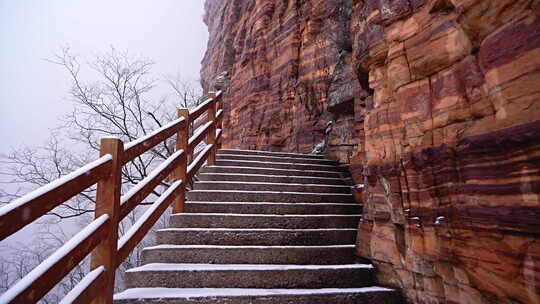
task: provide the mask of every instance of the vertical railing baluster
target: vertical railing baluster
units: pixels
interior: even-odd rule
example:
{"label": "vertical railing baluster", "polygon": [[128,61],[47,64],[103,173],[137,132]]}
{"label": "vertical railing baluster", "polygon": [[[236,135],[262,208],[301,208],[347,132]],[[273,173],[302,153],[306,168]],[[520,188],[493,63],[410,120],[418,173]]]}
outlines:
{"label": "vertical railing baluster", "polygon": [[184,211],[185,195],[185,187],[188,183],[187,178],[187,166],[190,153],[188,144],[189,134],[189,109],[179,109],[177,113],[177,117],[182,117],[186,120],[182,127],[181,127],[177,133],[176,144],[176,151],[182,150],[184,151],[181,162],[174,172],[173,176],[173,180],[182,180],[184,184],[183,189],[179,195],[173,202],[172,213],[181,213]]}
{"label": "vertical railing baluster", "polygon": [[221,140],[218,141],[216,145],[216,151],[222,148],[223,128],[223,119],[224,115],[223,106],[223,97],[222,99],[223,94],[219,94],[221,95],[217,96],[216,105],[216,114],[218,110],[222,110],[222,113],[221,118],[217,124],[216,125],[216,129],[220,129],[221,131]]}
{"label": "vertical railing baluster", "polygon": [[108,154],[112,155],[112,165],[111,174],[106,178],[98,182],[96,198],[95,215],[95,219],[106,213],[109,217],[109,231],[107,236],[93,251],[91,257],[91,268],[92,270],[103,265],[106,269],[106,279],[105,286],[98,296],[92,303],[97,304],[108,304],[112,303],[114,290],[116,263],[118,232],[119,213],[120,209],[121,183],[122,157],[124,152],[123,143],[119,138],[102,138],[100,144],[100,157]]}
{"label": "vertical railing baluster", "polygon": [[216,151],[215,138],[216,140],[216,125],[215,121],[216,115],[216,95],[213,91],[208,94],[208,97],[213,99],[208,109],[207,118],[207,122],[214,122],[208,130],[207,139],[207,144],[212,144],[213,146],[209,154],[207,162],[209,166],[215,165]]}

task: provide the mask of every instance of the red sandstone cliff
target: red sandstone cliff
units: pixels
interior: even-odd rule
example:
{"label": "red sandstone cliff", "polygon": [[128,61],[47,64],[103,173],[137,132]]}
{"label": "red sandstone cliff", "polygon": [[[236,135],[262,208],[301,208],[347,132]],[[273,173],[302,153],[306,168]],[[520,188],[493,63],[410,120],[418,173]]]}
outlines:
{"label": "red sandstone cliff", "polygon": [[226,87],[225,141],[227,147],[287,151],[310,152],[319,142],[326,141],[328,156],[350,164],[355,182],[367,184],[363,194],[364,220],[359,226],[358,253],[371,259],[378,266],[380,283],[402,288],[407,300],[417,303],[540,303],[540,0],[255,0],[207,0],[205,20],[209,27],[210,39],[201,74],[204,88]]}

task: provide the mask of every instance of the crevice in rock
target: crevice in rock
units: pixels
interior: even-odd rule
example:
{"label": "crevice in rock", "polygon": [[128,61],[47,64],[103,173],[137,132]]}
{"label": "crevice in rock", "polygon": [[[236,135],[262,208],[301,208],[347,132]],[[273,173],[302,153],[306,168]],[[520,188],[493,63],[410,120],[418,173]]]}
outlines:
{"label": "crevice in rock", "polygon": [[396,245],[399,252],[402,258],[404,259],[406,255],[407,246],[406,243],[406,238],[404,225],[395,223],[394,226],[395,230],[394,231],[394,236],[396,241]]}
{"label": "crevice in rock", "polygon": [[451,1],[447,0],[436,0],[429,12],[431,14],[448,14],[456,10],[455,6],[454,5]]}

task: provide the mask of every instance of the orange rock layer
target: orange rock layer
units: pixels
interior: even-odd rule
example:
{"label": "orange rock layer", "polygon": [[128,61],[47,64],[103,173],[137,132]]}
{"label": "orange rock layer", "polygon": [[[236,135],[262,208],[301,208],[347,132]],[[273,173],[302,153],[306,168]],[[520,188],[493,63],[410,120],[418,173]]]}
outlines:
{"label": "orange rock layer", "polygon": [[281,151],[309,152],[319,143],[324,143],[328,156],[349,164],[355,183],[363,183],[367,186],[357,197],[364,205],[364,220],[359,224],[358,254],[371,259],[377,267],[379,283],[401,288],[410,303],[540,303],[540,1],[536,0],[295,0],[207,0],[205,20],[209,27],[210,39],[201,74],[204,88],[226,87],[224,133],[227,147]]}

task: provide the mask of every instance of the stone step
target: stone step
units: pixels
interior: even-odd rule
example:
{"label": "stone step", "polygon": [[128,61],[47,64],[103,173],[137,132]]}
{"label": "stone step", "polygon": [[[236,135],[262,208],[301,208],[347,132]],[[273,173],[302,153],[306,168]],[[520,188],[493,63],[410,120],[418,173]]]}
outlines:
{"label": "stone step", "polygon": [[364,264],[328,265],[267,265],[259,264],[255,265],[245,264],[178,264],[157,263],[149,264],[125,271],[126,288],[156,287],[177,288],[314,288],[347,288],[371,286],[373,282],[373,266]]}
{"label": "stone step", "polygon": [[354,244],[356,240],[357,229],[283,229],[241,229],[219,228],[167,228],[158,230],[156,234],[157,242],[161,244],[188,245],[245,245],[264,246],[289,245],[329,245]]}
{"label": "stone step", "polygon": [[294,157],[274,156],[254,155],[232,154],[223,154],[219,153],[215,156],[220,160],[229,160],[252,161],[267,162],[290,163],[298,163],[311,164],[328,165],[337,166],[337,162],[332,160],[324,159],[306,158]]}
{"label": "stone step", "polygon": [[206,201],[210,202],[215,201],[242,202],[274,202],[297,203],[324,203],[328,202],[341,203],[353,203],[354,201],[352,194],[336,193],[320,193],[298,192],[257,191],[220,190],[190,190],[187,194],[187,199],[191,201]]}
{"label": "stone step", "polygon": [[298,176],[276,175],[248,174],[222,173],[199,173],[197,176],[200,181],[220,181],[243,182],[256,182],[279,183],[311,184],[340,185],[345,185],[345,181],[341,178],[328,178],[320,177]]}
{"label": "stone step", "polygon": [[350,176],[345,167],[338,167],[337,163],[317,155],[245,150],[218,150],[216,165],[202,167],[192,190],[188,192],[185,213],[171,214],[168,229],[157,230],[157,242],[162,245],[145,248],[141,255],[143,266],[125,272],[126,291],[115,296],[115,303],[217,303],[221,304],[246,303],[272,304],[277,303],[297,304],[348,303],[400,303],[399,293],[394,290],[380,287],[365,287],[374,285],[374,268],[355,255],[355,244],[358,224],[361,219],[362,206],[355,203],[350,190]]}
{"label": "stone step", "polygon": [[190,213],[225,213],[248,214],[362,214],[362,206],[358,204],[340,203],[282,203],[260,202],[215,202],[193,201],[187,201],[185,204],[185,212]]}
{"label": "stone step", "polygon": [[185,264],[190,263],[213,264],[271,264],[320,265],[351,264],[359,261],[355,256],[355,245],[349,245],[301,246],[236,246],[214,245],[168,245],[160,245],[145,248],[142,253],[143,264],[156,263],[181,263]]}
{"label": "stone step", "polygon": [[343,168],[333,165],[328,165],[310,164],[298,163],[276,162],[249,161],[237,160],[230,160],[216,159],[216,165],[219,166],[248,167],[269,168],[278,169],[299,170],[306,171],[304,170],[320,171],[343,172]]}
{"label": "stone step", "polygon": [[265,191],[280,192],[284,191],[289,192],[299,192],[322,193],[351,193],[351,187],[344,185],[331,185],[309,184],[278,183],[245,182],[218,181],[206,181],[202,182],[195,182],[193,186],[194,190],[229,190],[252,191]]}
{"label": "stone step", "polygon": [[267,228],[290,229],[305,229],[328,228],[357,228],[361,215],[273,215],[251,214],[233,214],[211,213],[183,213],[170,215],[170,227],[179,228]]}
{"label": "stone step", "polygon": [[301,289],[251,289],[229,288],[206,288],[202,289],[192,288],[138,288],[128,289],[114,296],[114,302],[118,304],[130,304],[134,303],[147,304],[155,303],[168,304],[287,304],[366,304],[370,303],[385,304],[397,304],[401,303],[398,292],[392,289],[372,286],[368,287],[355,288]]}
{"label": "stone step", "polygon": [[293,153],[281,152],[275,152],[256,150],[246,150],[226,149],[221,149],[217,151],[217,154],[231,154],[238,155],[236,154],[249,155],[271,156],[280,157],[303,158],[324,159],[324,155],[312,154]]}
{"label": "stone step", "polygon": [[314,177],[337,178],[343,178],[342,174],[337,171],[299,170],[286,169],[264,168],[257,167],[235,166],[205,166],[198,172],[205,173],[223,173],[246,174],[275,175],[303,176]]}

